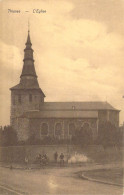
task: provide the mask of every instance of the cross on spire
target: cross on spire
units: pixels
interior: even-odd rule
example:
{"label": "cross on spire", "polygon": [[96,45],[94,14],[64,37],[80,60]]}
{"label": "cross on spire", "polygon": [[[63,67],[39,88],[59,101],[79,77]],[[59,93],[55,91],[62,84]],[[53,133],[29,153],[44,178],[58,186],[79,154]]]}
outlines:
{"label": "cross on spire", "polygon": [[28,34],[30,31],[30,22],[28,18]]}
{"label": "cross on spire", "polygon": [[28,18],[28,35],[26,44],[28,48],[31,47],[32,43],[31,45],[30,34],[30,22]]}

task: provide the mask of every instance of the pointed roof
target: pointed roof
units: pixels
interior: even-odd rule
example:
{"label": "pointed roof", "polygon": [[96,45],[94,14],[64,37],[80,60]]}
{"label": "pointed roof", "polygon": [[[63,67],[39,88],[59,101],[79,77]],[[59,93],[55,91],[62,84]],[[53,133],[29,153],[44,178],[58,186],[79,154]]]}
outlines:
{"label": "pointed roof", "polygon": [[32,45],[30,37],[30,31],[28,29],[28,32],[27,41],[25,45],[29,45],[31,48]]}
{"label": "pointed roof", "polygon": [[37,77],[34,65],[29,65],[31,64],[26,65],[24,64],[21,76],[19,77],[26,76],[30,76]]}
{"label": "pointed roof", "polygon": [[[35,69],[33,55],[33,49],[31,47],[32,45],[30,37],[30,33],[28,29],[28,34],[26,44],[25,42],[26,48],[24,50],[24,56],[23,63],[24,61],[22,72],[20,78],[20,83],[15,86],[9,89],[12,90],[20,90],[24,89],[22,90],[36,89],[40,91],[43,95],[45,98],[45,95],[41,89],[40,89]],[[29,78],[30,76],[30,80]]]}
{"label": "pointed roof", "polygon": [[24,61],[23,59],[24,63],[22,72],[21,77],[26,76],[30,76],[37,77],[34,65],[33,53],[33,49],[31,47],[32,45],[30,37],[29,30],[28,32],[27,41],[25,45],[26,45],[26,48],[24,50]]}
{"label": "pointed roof", "polygon": [[20,83],[15,86],[9,89],[12,90],[37,90],[42,93],[45,98],[45,95],[41,88],[40,89],[39,85],[34,84],[34,85],[29,84],[31,83],[27,83],[23,82],[25,83]]}

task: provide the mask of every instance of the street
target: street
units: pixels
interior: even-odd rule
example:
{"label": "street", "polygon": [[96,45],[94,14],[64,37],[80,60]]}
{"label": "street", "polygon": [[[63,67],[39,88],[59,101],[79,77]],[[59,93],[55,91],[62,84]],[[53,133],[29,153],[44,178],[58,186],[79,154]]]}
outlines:
{"label": "street", "polygon": [[44,195],[51,194],[65,194],[63,195],[70,194],[68,195],[75,194],[75,195],[82,194],[96,195],[95,194],[101,195],[105,195],[109,194],[114,195],[118,195],[123,194],[123,190],[122,187],[112,185],[102,184],[95,182],[93,182],[79,178],[77,173],[76,172],[82,171],[84,169],[83,167],[71,168],[57,168],[39,169],[25,170],[13,169],[11,170],[7,168],[0,167],[0,194],[16,195],[29,194],[36,195],[40,194]]}

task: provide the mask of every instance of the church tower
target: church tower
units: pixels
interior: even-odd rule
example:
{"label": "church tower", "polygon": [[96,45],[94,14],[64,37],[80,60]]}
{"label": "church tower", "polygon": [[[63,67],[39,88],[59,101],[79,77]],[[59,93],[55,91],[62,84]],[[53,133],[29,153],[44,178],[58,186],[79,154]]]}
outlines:
{"label": "church tower", "polygon": [[11,93],[11,112],[10,123],[13,127],[13,124],[17,117],[23,114],[24,112],[34,110],[40,110],[40,107],[43,102],[44,102],[44,98],[45,96],[43,92],[39,86],[36,73],[34,64],[33,53],[32,44],[30,38],[30,34],[28,30],[27,42],[25,43],[26,47],[24,50],[24,58],[23,63],[24,61],[22,72],[20,78],[20,83],[15,86],[11,88],[10,87]]}

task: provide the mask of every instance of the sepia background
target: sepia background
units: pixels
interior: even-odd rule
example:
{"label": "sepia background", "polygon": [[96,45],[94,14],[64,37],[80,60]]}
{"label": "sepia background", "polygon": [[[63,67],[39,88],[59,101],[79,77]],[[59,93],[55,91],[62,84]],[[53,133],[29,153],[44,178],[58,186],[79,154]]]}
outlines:
{"label": "sepia background", "polygon": [[[122,110],[120,114],[120,124],[122,124],[124,120],[124,36],[124,0],[54,0],[24,1],[0,0],[0,22],[1,26],[0,31],[0,108],[0,125],[4,125],[9,124],[10,108],[10,93],[9,88],[18,83],[23,64],[23,59],[25,44],[27,38],[28,24],[28,20],[30,20],[30,33],[34,51],[35,66],[40,86],[43,90],[46,96],[46,101],[106,101],[108,102],[118,109]],[[33,9],[46,10],[46,13],[33,13]],[[8,9],[17,10],[21,10],[21,13],[8,13]]]}

